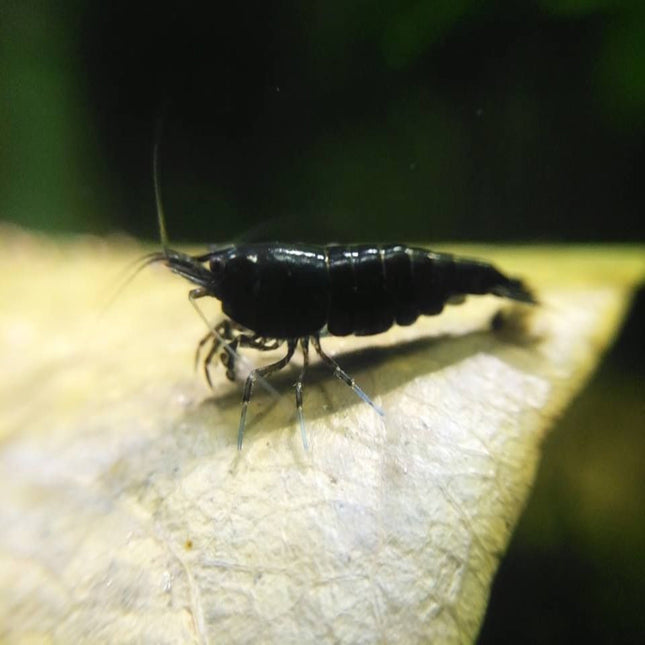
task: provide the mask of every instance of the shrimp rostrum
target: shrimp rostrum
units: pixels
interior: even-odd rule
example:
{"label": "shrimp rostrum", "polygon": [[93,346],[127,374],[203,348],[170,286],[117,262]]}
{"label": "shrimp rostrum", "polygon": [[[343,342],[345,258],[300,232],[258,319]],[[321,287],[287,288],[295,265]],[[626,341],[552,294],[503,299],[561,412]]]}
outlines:
{"label": "shrimp rostrum", "polygon": [[297,412],[306,447],[302,406],[303,381],[309,358],[309,343],[337,377],[379,413],[384,413],[321,347],[320,334],[368,336],[384,332],[394,325],[411,325],[418,317],[438,315],[448,302],[457,302],[468,295],[490,294],[526,303],[535,303],[534,297],[520,280],[508,277],[489,263],[400,244],[319,246],[303,244],[262,243],[231,246],[199,255],[189,255],[166,248],[147,257],[148,262],[163,262],[174,272],[195,285],[190,294],[191,301],[208,296],[218,299],[227,318],[212,329],[200,344],[198,350],[208,343],[212,343],[204,361],[204,368],[210,383],[208,368],[214,357],[219,356],[226,369],[227,377],[233,380],[238,347],[248,347],[263,351],[286,345],[286,354],[276,362],[251,371],[245,382],[237,448],[241,448],[248,405],[256,380],[285,367],[300,345],[304,360],[295,388]]}

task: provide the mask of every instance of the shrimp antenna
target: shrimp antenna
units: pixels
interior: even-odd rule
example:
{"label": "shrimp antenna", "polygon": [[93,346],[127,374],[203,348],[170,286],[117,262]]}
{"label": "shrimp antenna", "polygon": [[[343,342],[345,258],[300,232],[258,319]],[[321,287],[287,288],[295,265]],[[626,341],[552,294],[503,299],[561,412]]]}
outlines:
{"label": "shrimp antenna", "polygon": [[162,125],[161,118],[157,124],[154,147],[153,148],[153,175],[157,216],[161,244],[164,253],[167,257],[169,247],[167,231],[165,221],[165,215],[163,207],[159,177],[159,153]]}
{"label": "shrimp antenna", "polygon": [[[183,254],[170,250],[160,185],[159,174],[159,153],[162,129],[162,117],[157,122],[153,152],[153,178],[157,216],[162,252],[154,252],[147,255],[137,261],[132,275],[128,278],[123,286],[127,285],[138,273],[151,264],[165,260],[170,262]],[[211,334],[222,342],[224,350],[240,364],[244,365],[250,373],[254,368],[248,360],[239,354],[209,321],[201,309],[197,304],[194,292],[190,291],[189,298],[191,303],[205,323]],[[279,399],[278,392],[261,374],[258,378],[258,383],[275,398]],[[245,411],[238,434],[238,450],[241,450],[245,416]],[[192,256],[191,259],[197,262],[202,262],[210,256],[210,252],[204,256]],[[304,425],[301,424],[303,435],[303,446],[307,447]]]}

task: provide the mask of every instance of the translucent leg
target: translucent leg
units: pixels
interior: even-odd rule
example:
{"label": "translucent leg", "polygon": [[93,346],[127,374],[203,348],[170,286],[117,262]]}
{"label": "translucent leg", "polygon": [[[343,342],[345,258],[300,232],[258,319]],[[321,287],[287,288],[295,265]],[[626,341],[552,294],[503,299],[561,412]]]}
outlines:
{"label": "translucent leg", "polygon": [[288,350],[286,355],[281,359],[269,365],[252,370],[246,380],[243,394],[241,415],[238,433],[238,439],[237,446],[240,451],[242,447],[244,430],[245,426],[248,404],[251,397],[256,379],[265,377],[270,374],[283,368],[289,363],[293,356],[297,345],[297,339],[291,339],[287,341],[288,343]]}
{"label": "translucent leg", "polygon": [[351,388],[360,398],[371,406],[379,415],[384,416],[384,412],[382,408],[375,404],[367,395],[344,370],[340,367],[336,361],[329,356],[322,350],[318,336],[312,336],[311,339],[313,346],[324,362],[334,371],[334,375]]}
{"label": "translucent leg", "polygon": [[[210,339],[218,348],[226,341],[231,341],[233,338],[233,327],[234,323],[228,319],[224,319],[215,325],[199,342],[196,349],[194,364],[196,369],[200,361],[200,356],[204,347]],[[213,350],[212,347],[209,351],[210,358],[216,353],[217,349]]]}
{"label": "translucent leg", "polygon": [[303,402],[302,398],[303,380],[309,361],[309,339],[306,337],[300,339],[300,342],[303,353],[303,366],[295,387],[297,412],[300,428],[304,450],[308,450],[308,446],[303,411]]}

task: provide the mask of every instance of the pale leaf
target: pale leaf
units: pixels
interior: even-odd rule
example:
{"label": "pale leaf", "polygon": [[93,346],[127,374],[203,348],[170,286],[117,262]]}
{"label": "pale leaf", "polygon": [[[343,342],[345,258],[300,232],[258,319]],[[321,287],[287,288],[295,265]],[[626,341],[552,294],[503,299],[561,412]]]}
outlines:
{"label": "pale leaf", "polygon": [[505,271],[529,280],[542,304],[507,309],[500,330],[491,331],[491,319],[504,303],[494,298],[473,298],[437,317],[372,338],[325,339],[324,346],[387,413],[382,419],[315,361],[305,383],[304,399],[310,450],[304,451],[295,421],[293,384],[299,365],[276,376],[271,382],[283,396],[277,399],[259,388],[251,403],[243,451],[235,449],[242,389],[214,368],[212,393],[192,370],[194,343],[206,331],[186,299],[187,285],[162,267],[148,270],[124,291],[103,316],[98,316],[114,275],[141,250],[123,243],[85,239],[60,243],[5,228],[0,246],[2,359],[0,472],[3,483],[0,493],[0,637],[8,641],[301,643],[306,642],[471,642],[478,633],[493,576],[530,489],[544,435],[589,374],[616,331],[635,283],[644,276],[643,249],[594,248],[454,249],[496,261]]}

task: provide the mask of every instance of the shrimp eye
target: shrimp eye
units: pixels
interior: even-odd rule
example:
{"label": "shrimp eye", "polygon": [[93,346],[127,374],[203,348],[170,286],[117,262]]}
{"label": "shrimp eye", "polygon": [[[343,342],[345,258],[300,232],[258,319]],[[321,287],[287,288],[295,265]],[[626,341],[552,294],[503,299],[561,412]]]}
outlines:
{"label": "shrimp eye", "polygon": [[209,269],[212,274],[216,275],[221,274],[225,266],[225,262],[223,258],[216,256],[209,261]]}

